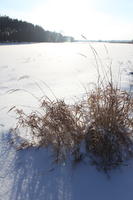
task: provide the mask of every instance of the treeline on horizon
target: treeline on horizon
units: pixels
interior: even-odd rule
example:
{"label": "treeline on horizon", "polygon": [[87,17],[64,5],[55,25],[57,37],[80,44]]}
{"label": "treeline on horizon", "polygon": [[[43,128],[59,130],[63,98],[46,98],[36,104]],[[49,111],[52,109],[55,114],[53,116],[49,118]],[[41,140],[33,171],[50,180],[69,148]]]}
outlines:
{"label": "treeline on horizon", "polygon": [[67,41],[71,42],[74,41],[74,37],[64,36],[60,33],[48,31],[44,30],[41,26],[35,25],[34,25],[31,23],[30,23],[16,19],[9,18],[8,16],[0,16],[0,42],[63,42]]}

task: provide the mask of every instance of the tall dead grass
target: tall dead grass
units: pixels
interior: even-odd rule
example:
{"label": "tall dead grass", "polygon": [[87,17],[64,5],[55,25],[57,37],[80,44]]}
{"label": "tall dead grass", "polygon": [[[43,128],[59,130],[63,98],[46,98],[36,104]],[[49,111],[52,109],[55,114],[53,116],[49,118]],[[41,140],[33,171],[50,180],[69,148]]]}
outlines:
{"label": "tall dead grass", "polygon": [[93,91],[91,93],[88,97],[87,102],[88,112],[88,116],[89,121],[84,123],[89,124],[86,130],[85,138],[86,146],[86,150],[90,153],[93,163],[97,165],[100,169],[108,170],[115,167],[119,165],[126,159],[133,155],[133,143],[132,139],[133,133],[133,100],[131,95],[125,91],[120,90],[111,83],[110,84],[101,89],[102,88],[97,88]]}
{"label": "tall dead grass", "polygon": [[88,156],[91,158],[91,162],[97,166],[98,168],[106,171],[118,166],[124,162],[124,160],[129,159],[133,154],[133,139],[132,141],[133,133],[133,99],[130,93],[120,90],[111,83],[103,88],[98,87],[89,93],[87,93],[86,99],[78,104],[70,105],[66,104],[64,100],[59,100],[57,99],[53,101],[47,98],[43,99],[40,106],[41,112],[36,111],[32,112],[28,115],[21,110],[16,109],[18,117],[18,121],[16,127],[13,132],[14,132],[22,127],[29,128],[32,140],[29,143],[28,141],[21,144],[19,149],[26,148],[30,146],[41,147],[46,147],[50,146],[53,150],[54,154],[54,161],[58,161],[57,162],[65,160],[71,155],[74,161],[80,161],[83,156],[82,152],[80,151],[82,142],[84,141],[85,145],[86,152],[84,156]]}
{"label": "tall dead grass", "polygon": [[[89,156],[93,164],[99,169],[107,171],[120,165],[126,160],[133,156],[133,98],[130,92],[123,91],[113,84],[111,67],[108,68],[108,71],[104,71],[105,77],[101,79],[99,72],[99,69],[97,57],[97,52],[92,48],[95,57],[97,66],[98,79],[97,86],[90,92],[86,92],[86,98],[77,104],[71,105],[66,104],[64,100],[57,99],[51,100],[47,97],[41,100],[40,108],[41,112],[35,111],[27,115],[23,110],[16,109],[16,111],[18,118],[17,124],[13,132],[17,132],[22,127],[29,129],[32,140],[20,144],[20,149],[26,148],[30,146],[41,147],[46,147],[50,146],[53,150],[54,154],[54,160],[58,162],[68,159],[69,154],[75,162],[80,161],[85,157]],[[86,151],[83,156],[81,151],[81,147],[84,142]]]}

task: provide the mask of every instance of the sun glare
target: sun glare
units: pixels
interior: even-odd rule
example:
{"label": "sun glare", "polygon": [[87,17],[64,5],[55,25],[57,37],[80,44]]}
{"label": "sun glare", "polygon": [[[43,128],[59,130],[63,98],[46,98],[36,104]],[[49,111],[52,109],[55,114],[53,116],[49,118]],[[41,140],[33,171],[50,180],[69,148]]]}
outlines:
{"label": "sun glare", "polygon": [[30,21],[34,21],[35,23],[43,25],[44,28],[49,29],[54,31],[54,30],[58,31],[62,31],[69,34],[74,34],[75,32],[79,34],[81,34],[87,25],[91,21],[93,13],[92,5],[91,1],[85,1],[87,0],[80,1],[82,0],[78,1],[74,0],[75,1],[67,0],[68,1],[63,0],[51,1],[53,0],[49,1],[43,5],[38,5],[38,7],[34,8],[30,16]]}
{"label": "sun glare", "polygon": [[81,39],[81,34],[85,34],[88,39],[122,39],[126,38],[128,39],[132,39],[132,35],[133,29],[131,24],[126,22],[107,13],[101,11],[95,6],[96,2],[96,0],[77,0],[79,1],[73,0],[74,1],[68,0],[55,0],[57,1],[51,0],[49,0],[44,3],[39,4],[30,11],[27,16],[25,14],[25,20],[29,21],[35,24],[37,24],[41,26],[46,30],[48,30],[62,33],[63,34],[72,36],[76,38],[77,39]]}

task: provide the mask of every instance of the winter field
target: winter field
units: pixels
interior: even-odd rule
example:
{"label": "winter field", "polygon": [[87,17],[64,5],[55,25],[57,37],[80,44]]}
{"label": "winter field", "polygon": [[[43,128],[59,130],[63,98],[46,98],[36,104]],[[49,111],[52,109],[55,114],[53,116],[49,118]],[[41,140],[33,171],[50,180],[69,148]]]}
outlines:
{"label": "winter field", "polygon": [[122,166],[120,170],[115,170],[111,172],[110,178],[103,173],[98,172],[95,167],[82,162],[78,165],[73,167],[67,163],[62,163],[61,165],[53,164],[49,149],[26,149],[18,152],[9,142],[10,138],[9,129],[14,127],[16,122],[16,116],[13,110],[8,112],[13,107],[21,108],[27,113],[38,108],[38,99],[45,95],[51,98],[63,98],[67,102],[77,101],[85,95],[85,92],[93,87],[97,81],[97,70],[99,70],[100,75],[104,76],[110,66],[111,66],[114,81],[121,88],[127,91],[133,89],[133,75],[129,74],[133,71],[133,45],[129,44],[89,43],[42,43],[38,44],[27,44],[5,45],[0,45],[0,170],[0,200],[81,200],[79,199],[88,200],[119,200],[131,200],[133,197],[133,163],[131,160],[127,166]]}

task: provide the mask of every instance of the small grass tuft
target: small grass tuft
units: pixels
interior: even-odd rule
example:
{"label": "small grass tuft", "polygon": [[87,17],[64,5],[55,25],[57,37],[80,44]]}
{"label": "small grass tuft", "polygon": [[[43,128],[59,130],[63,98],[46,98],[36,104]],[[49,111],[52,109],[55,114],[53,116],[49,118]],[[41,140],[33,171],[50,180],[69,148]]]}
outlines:
{"label": "small grass tuft", "polygon": [[[31,114],[27,115],[22,111],[24,110],[16,110],[18,117],[18,121],[17,125],[15,129],[16,130],[21,127],[28,127],[30,130],[30,132],[32,140],[32,145],[35,146],[45,146],[43,147],[51,146],[53,150],[55,158],[55,161],[61,161],[66,159],[68,153],[71,153],[75,160],[77,158],[77,154],[81,140],[84,138],[84,134],[83,130],[84,124],[82,119],[81,118],[81,106],[79,105],[75,105],[71,106],[66,104],[63,100],[58,100],[52,101],[47,98],[42,100],[41,105],[41,112],[32,112]],[[26,146],[27,148],[27,143]]]}

